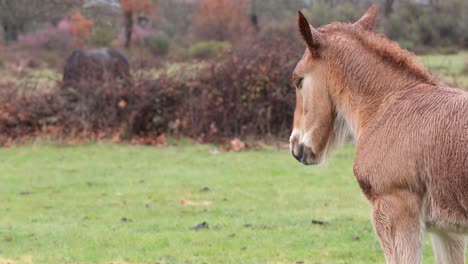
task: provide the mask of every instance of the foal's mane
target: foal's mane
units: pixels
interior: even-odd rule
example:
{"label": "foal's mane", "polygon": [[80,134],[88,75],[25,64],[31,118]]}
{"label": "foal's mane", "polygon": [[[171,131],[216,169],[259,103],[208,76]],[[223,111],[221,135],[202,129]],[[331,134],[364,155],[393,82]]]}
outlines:
{"label": "foal's mane", "polygon": [[436,85],[437,83],[431,73],[421,64],[417,61],[414,54],[401,48],[396,42],[392,41],[382,34],[366,31],[360,27],[351,24],[335,22],[321,27],[318,30],[325,33],[341,33],[351,37],[357,40],[365,47],[377,56],[390,63],[394,66],[400,68],[404,68],[407,72],[412,74],[413,76],[422,81],[429,84]]}

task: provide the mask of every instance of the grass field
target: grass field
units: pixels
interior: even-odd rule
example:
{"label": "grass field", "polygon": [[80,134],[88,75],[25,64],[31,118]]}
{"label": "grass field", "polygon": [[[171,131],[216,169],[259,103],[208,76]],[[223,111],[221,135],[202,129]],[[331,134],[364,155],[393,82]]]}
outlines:
{"label": "grass field", "polygon": [[[301,166],[284,150],[272,149],[254,152],[210,154],[214,146],[185,144],[177,147],[158,148],[115,145],[89,145],[66,147],[39,144],[0,150],[0,263],[245,263],[383,263],[384,259],[370,222],[369,206],[352,175],[353,148],[348,147],[334,155],[327,165],[316,167]],[[433,258],[427,238],[424,256],[425,263],[432,263]],[[209,228],[200,225],[198,230],[191,229],[205,221]]]}
{"label": "grass field", "polygon": [[435,75],[442,85],[446,85],[463,89],[468,90],[468,51],[462,51],[457,54],[446,55],[440,54],[435,54],[418,56],[419,60]]}

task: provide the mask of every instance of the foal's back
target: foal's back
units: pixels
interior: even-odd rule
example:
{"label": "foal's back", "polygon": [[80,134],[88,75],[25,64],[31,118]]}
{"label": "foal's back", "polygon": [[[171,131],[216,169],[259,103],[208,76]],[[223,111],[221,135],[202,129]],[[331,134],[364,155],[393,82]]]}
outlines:
{"label": "foal's back", "polygon": [[[360,153],[366,153],[368,157],[373,157],[366,167],[372,186],[380,186],[372,191],[381,194],[396,189],[406,190],[420,197],[422,215],[429,228],[458,231],[468,230],[468,93],[454,89],[423,85],[390,96],[386,105],[381,111],[377,120],[363,139],[358,150],[358,158]],[[386,175],[374,175],[382,171]]]}

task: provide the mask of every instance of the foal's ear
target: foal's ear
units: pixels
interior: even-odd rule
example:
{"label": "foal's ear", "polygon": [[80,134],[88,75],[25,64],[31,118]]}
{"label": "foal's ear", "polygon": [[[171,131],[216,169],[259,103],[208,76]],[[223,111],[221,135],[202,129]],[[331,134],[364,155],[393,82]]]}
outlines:
{"label": "foal's ear", "polygon": [[310,25],[308,21],[305,17],[301,11],[298,11],[298,26],[299,30],[309,49],[313,55],[316,55],[320,46],[321,38],[320,34],[314,27]]}
{"label": "foal's ear", "polygon": [[377,15],[378,11],[377,6],[376,4],[373,4],[361,18],[356,22],[353,24],[359,26],[368,31],[372,31],[374,28]]}

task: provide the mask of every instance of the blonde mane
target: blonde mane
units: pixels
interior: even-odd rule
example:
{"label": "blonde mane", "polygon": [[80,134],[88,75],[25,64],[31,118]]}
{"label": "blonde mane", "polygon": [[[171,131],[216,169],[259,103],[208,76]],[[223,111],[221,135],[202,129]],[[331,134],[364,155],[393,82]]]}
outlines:
{"label": "blonde mane", "polygon": [[428,84],[437,85],[436,81],[430,72],[421,64],[417,61],[414,54],[401,48],[396,42],[392,41],[382,34],[377,33],[364,30],[361,27],[350,24],[336,22],[320,27],[319,31],[326,34],[335,33],[340,33],[353,38],[357,40],[369,50],[384,60],[399,68],[402,68],[418,79]]}

